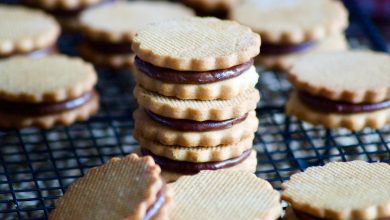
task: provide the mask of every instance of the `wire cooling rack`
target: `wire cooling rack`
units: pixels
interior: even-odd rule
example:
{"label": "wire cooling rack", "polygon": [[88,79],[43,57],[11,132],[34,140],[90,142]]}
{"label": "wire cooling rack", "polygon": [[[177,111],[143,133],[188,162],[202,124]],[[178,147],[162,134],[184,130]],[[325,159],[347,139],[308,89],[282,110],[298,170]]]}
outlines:
{"label": "wire cooling rack", "polygon": [[[0,219],[45,219],[54,207],[54,201],[62,195],[70,183],[84,175],[89,168],[100,165],[114,156],[123,156],[130,153],[136,149],[137,145],[132,136],[133,123],[132,118],[132,113],[136,106],[132,93],[134,84],[128,72],[112,72],[99,70],[99,82],[97,89],[101,95],[101,109],[97,116],[86,122],[76,124],[69,127],[59,127],[48,130],[33,129],[13,130],[0,130]],[[361,132],[352,132],[344,129],[326,130],[319,126],[312,126],[284,115],[283,108],[290,86],[283,74],[261,71],[261,80],[259,86],[264,96],[257,110],[260,121],[260,126],[256,134],[255,147],[258,153],[258,168],[256,174],[260,177],[268,180],[276,189],[280,189],[281,183],[286,180],[294,173],[305,169],[310,166],[322,165],[331,161],[347,161],[359,159],[371,162],[377,161],[390,162],[390,126],[378,130],[366,129]],[[377,27],[371,21],[352,0],[345,1],[351,15],[351,28],[346,32],[352,47],[370,48],[381,51],[388,51],[388,47]],[[64,53],[75,54],[73,48],[69,46],[77,43],[77,39],[64,35],[59,43]]]}

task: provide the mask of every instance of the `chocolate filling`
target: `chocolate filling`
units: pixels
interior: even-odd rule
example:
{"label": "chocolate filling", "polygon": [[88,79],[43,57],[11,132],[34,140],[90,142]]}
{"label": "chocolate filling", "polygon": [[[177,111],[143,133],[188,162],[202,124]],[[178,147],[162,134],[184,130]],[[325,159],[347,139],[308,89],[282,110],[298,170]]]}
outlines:
{"label": "chocolate filling", "polygon": [[156,201],[147,209],[145,216],[143,219],[144,220],[150,220],[154,218],[155,216],[159,211],[165,202],[166,198],[165,197],[166,187],[165,182],[161,190],[158,192]]}
{"label": "chocolate filling", "polygon": [[248,114],[246,114],[240,117],[223,121],[204,121],[200,122],[191,120],[177,119],[168,118],[163,116],[158,115],[148,110],[145,110],[145,111],[151,119],[160,124],[177,130],[186,131],[198,131],[196,132],[211,131],[216,130],[227,129],[233,126],[242,122],[247,118]]}
{"label": "chocolate filling", "polygon": [[306,92],[302,91],[298,91],[298,97],[303,103],[309,107],[318,111],[324,112],[347,113],[357,113],[373,111],[388,108],[390,107],[390,100],[378,103],[370,103],[356,104],[338,101],[334,101],[324,98],[318,96],[314,96]]}
{"label": "chocolate filling", "polygon": [[[301,220],[331,220],[328,218],[320,218],[304,212],[299,210],[293,209],[294,212],[297,218]],[[376,220],[390,220],[390,217],[386,217],[388,218],[380,218]]]}
{"label": "chocolate filling", "polygon": [[195,174],[203,170],[215,170],[232,167],[242,162],[251,155],[252,148],[246,151],[238,157],[230,159],[223,161],[213,162],[197,163],[182,161],[176,161],[166,158],[158,156],[154,154],[150,151],[145,149],[141,149],[142,153],[144,156],[148,155],[152,157],[159,166],[163,169],[184,174]]}
{"label": "chocolate filling", "polygon": [[122,42],[118,43],[114,43],[99,41],[94,40],[86,38],[85,43],[89,45],[89,47],[93,48],[93,49],[98,51],[102,53],[109,54],[129,54],[133,53],[132,49],[131,48],[131,43],[126,43]]}
{"label": "chocolate filling", "polygon": [[50,47],[26,53],[14,53],[6,55],[0,56],[0,58],[6,58],[17,55],[22,55],[27,56],[33,58],[39,58],[52,54],[57,53],[58,51],[56,46],[50,46]]}
{"label": "chocolate filling", "polygon": [[6,112],[14,114],[33,116],[45,115],[57,113],[65,111],[74,109],[83,105],[92,99],[96,94],[95,90],[87,93],[79,97],[71,100],[67,100],[62,102],[52,103],[24,103],[12,102],[4,100],[0,100],[0,109],[2,112]]}
{"label": "chocolate filling", "polygon": [[240,75],[249,69],[253,64],[253,59],[243,64],[232,67],[227,69],[208,71],[199,72],[191,71],[179,71],[171,69],[159,67],[152,64],[146,62],[137,57],[135,59],[135,64],[136,68],[151,78],[153,78],[165,82],[179,84],[202,84],[211,83],[219,81],[225,80],[236,77]]}
{"label": "chocolate filling", "polygon": [[271,44],[263,43],[261,46],[261,54],[270,55],[282,55],[292,53],[300,52],[311,48],[316,45],[316,42],[314,41],[309,41],[311,42],[306,42],[299,44]]}

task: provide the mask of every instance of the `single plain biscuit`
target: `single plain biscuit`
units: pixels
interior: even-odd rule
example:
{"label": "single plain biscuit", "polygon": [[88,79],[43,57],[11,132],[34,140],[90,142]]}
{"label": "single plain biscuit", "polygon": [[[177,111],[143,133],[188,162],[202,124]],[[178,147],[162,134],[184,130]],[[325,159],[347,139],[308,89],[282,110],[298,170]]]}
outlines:
{"label": "single plain biscuit", "polygon": [[97,81],[97,76],[93,66],[77,58],[71,58],[60,55],[34,59],[23,57],[16,57],[0,61],[0,96],[2,100],[6,100],[16,102],[38,103],[45,102],[59,102],[76,98],[87,92],[92,90]]}
{"label": "single plain biscuit", "polygon": [[227,100],[213,100],[209,101],[193,100],[183,100],[169,97],[161,96],[155,93],[146,90],[139,86],[136,86],[134,90],[134,94],[140,106],[162,116],[178,119],[185,119],[199,121],[205,121],[209,120],[220,121],[239,117],[255,109],[256,109],[257,103],[260,99],[260,94],[258,90],[254,88],[246,91],[233,99]]}
{"label": "single plain biscuit", "polygon": [[322,125],[328,128],[347,128],[354,131],[358,131],[368,127],[372,128],[377,129],[381,128],[390,123],[390,108],[383,109],[369,112],[355,113],[344,114],[340,113],[336,113],[322,112],[314,110],[304,104],[298,97],[297,92],[293,92],[290,96],[285,108],[286,114],[291,116],[295,116],[301,120],[306,121],[312,124],[317,125]]}
{"label": "single plain biscuit", "polygon": [[[254,173],[256,172],[257,162],[257,158],[256,156],[257,154],[255,150],[252,150],[252,151],[248,158],[236,165],[228,168],[224,168],[221,170],[225,170],[244,171]],[[168,183],[173,182],[182,177],[189,176],[184,174],[171,171],[163,169],[161,174],[165,181],[170,182]]]}
{"label": "single plain biscuit", "polygon": [[341,33],[328,37],[316,43],[314,47],[304,51],[291,53],[282,55],[270,55],[262,54],[255,58],[255,62],[265,68],[270,69],[274,69],[280,71],[287,72],[293,65],[295,63],[304,56],[311,55],[311,54],[326,51],[339,51],[348,49],[348,43],[346,37]]}
{"label": "single plain biscuit", "polygon": [[250,28],[243,26],[231,21],[224,21],[214,18],[188,18],[190,19],[172,20],[148,25],[137,32],[133,42],[132,49],[141,59],[154,65],[184,71],[204,71],[220,69],[225,69],[247,62],[258,54],[260,47],[260,36],[252,32]]}
{"label": "single plain biscuit", "polygon": [[244,139],[251,137],[257,130],[259,122],[256,116],[256,111],[251,111],[246,119],[240,123],[235,125],[230,128],[221,130],[200,132],[183,131],[164,126],[150,119],[143,109],[138,109],[134,114],[135,128],[142,136],[149,140],[158,142],[165,145],[177,145],[185,147],[202,147],[224,145],[234,144],[239,142]]}
{"label": "single plain biscuit", "polygon": [[203,171],[196,175],[188,177],[183,177],[174,183],[170,184],[175,192],[174,199],[177,205],[173,209],[170,215],[170,219],[183,220],[207,219],[222,220],[253,219],[271,220],[275,220],[280,217],[282,210],[280,203],[280,196],[267,181],[263,180],[248,172],[240,171],[219,170],[217,171]]}
{"label": "single plain biscuit", "polygon": [[308,168],[305,172],[293,175],[289,181],[282,184],[282,199],[290,203],[293,208],[312,215],[319,218],[339,220],[353,219],[356,220],[363,220],[386,218],[390,217],[390,168],[389,164],[383,163],[376,163],[370,164],[363,161],[355,161],[351,162],[338,162],[330,163],[322,167],[314,167]]}
{"label": "single plain biscuit", "polygon": [[54,18],[40,11],[23,7],[0,5],[0,13],[2,17],[0,20],[0,57],[9,55],[26,53],[50,47],[55,44],[60,32],[60,28],[59,25]]}
{"label": "single plain biscuit", "polygon": [[18,114],[14,114],[0,111],[0,128],[17,128],[36,127],[46,129],[50,128],[57,125],[62,125],[67,126],[72,124],[78,121],[85,121],[93,115],[97,113],[99,108],[99,96],[96,94],[91,100],[79,107],[74,109],[65,111],[58,113],[51,114],[39,116],[25,116]]}
{"label": "single plain biscuit", "polygon": [[[160,175],[160,167],[156,165],[151,157],[147,157],[139,158],[136,154],[132,154],[124,158],[113,158],[104,165],[93,168],[86,173],[86,175],[75,182],[70,186],[64,196],[56,202],[56,208],[50,213],[50,219],[143,219],[149,207],[151,207],[156,200],[159,192],[163,187],[164,183]],[[160,208],[169,208],[172,194],[170,190],[170,186],[165,186],[168,191],[165,195],[166,199],[165,204]],[[167,219],[167,215],[165,217],[161,219]]]}
{"label": "single plain biscuit", "polygon": [[150,2],[140,1],[138,2],[119,2],[96,8],[89,9],[81,14],[80,19],[83,33],[87,35],[90,39],[107,41],[112,42],[127,42],[131,43],[136,32],[139,28],[149,23],[168,19],[192,17],[195,13],[190,9],[179,4],[167,2]]}
{"label": "single plain biscuit", "polygon": [[147,139],[140,134],[136,129],[133,134],[134,138],[138,141],[141,147],[150,151],[155,155],[171,159],[171,160],[193,162],[197,163],[210,162],[222,161],[230,159],[237,157],[241,155],[247,150],[252,148],[253,144],[254,135],[252,134],[249,138],[244,139],[237,143],[228,145],[222,145],[211,147],[185,147],[174,145],[170,146],[161,144]]}
{"label": "single plain biscuit", "polygon": [[288,74],[289,81],[297,88],[308,92],[313,95],[320,96],[331,100],[340,101],[344,101],[354,103],[376,103],[390,99],[390,55],[382,53],[363,51],[344,51],[342,52],[330,52],[313,54],[312,56],[306,56],[294,65]]}
{"label": "single plain biscuit", "polygon": [[116,69],[120,69],[124,68],[127,69],[131,69],[133,65],[135,56],[134,54],[112,54],[102,53],[90,47],[89,45],[85,44],[81,44],[79,48],[79,50],[81,57],[86,60],[95,64],[110,68]]}
{"label": "single plain biscuit", "polygon": [[133,71],[133,75],[138,84],[150,91],[155,92],[164,96],[169,96],[176,97],[180,99],[214,100],[217,99],[231,99],[239,95],[250,88],[254,88],[258,81],[259,75],[256,71],[254,66],[248,70],[240,75],[236,77],[229,79],[212,83],[204,84],[179,84],[169,83],[157,80],[149,77],[144,73],[143,73],[136,68],[135,67]]}
{"label": "single plain biscuit", "polygon": [[106,0],[23,0],[27,2],[27,4],[32,5],[49,10],[59,9],[68,10],[75,10],[84,8],[104,1]]}
{"label": "single plain biscuit", "polygon": [[342,32],[348,26],[348,13],[341,2],[332,0],[291,0],[287,2],[284,0],[244,0],[244,2],[235,7],[232,12],[230,18],[252,28],[255,32],[260,34],[264,42],[271,43],[287,43],[294,44],[323,39],[331,35]]}

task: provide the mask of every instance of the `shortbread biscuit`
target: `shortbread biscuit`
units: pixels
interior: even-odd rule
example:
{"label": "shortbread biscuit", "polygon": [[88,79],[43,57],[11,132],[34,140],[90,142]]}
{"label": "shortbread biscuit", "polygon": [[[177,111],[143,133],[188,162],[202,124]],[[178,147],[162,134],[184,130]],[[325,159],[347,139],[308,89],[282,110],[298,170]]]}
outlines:
{"label": "shortbread biscuit", "polygon": [[[240,163],[234,166],[226,168],[221,169],[225,170],[244,171],[254,173],[256,172],[257,164],[256,150],[252,150],[250,156]],[[189,175],[180,173],[167,170],[162,170],[161,174],[162,176],[168,183],[173,182],[177,180],[182,177],[189,176],[191,175]]]}
{"label": "shortbread biscuit", "polygon": [[249,28],[232,21],[224,21],[214,18],[190,18],[188,19],[174,20],[152,24],[146,26],[137,32],[132,45],[132,49],[140,59],[157,66],[183,71],[204,71],[229,68],[249,61],[259,53],[260,45],[260,36],[254,33]]}
{"label": "shortbread biscuit", "polygon": [[254,88],[258,81],[259,75],[256,71],[254,66],[248,70],[236,77],[229,79],[212,83],[202,84],[177,84],[160,81],[155,79],[151,78],[144,73],[140,71],[136,68],[132,71],[134,77],[138,84],[139,84],[147,90],[155,92],[164,96],[169,96],[176,97],[180,99],[214,100],[215,99],[231,99],[239,95],[250,88]]}
{"label": "shortbread biscuit", "polygon": [[337,51],[344,50],[348,49],[348,43],[346,38],[343,34],[339,33],[339,34],[334,35],[317,42],[312,48],[298,52],[291,53],[280,55],[273,55],[261,54],[255,58],[256,63],[268,69],[273,69],[285,72],[289,70],[293,65],[296,62],[304,56],[308,56],[314,53],[326,51]]}
{"label": "shortbread biscuit", "polygon": [[337,101],[344,101],[354,103],[376,103],[390,99],[390,64],[390,55],[382,53],[363,51],[346,51],[344,52],[330,52],[312,55],[304,58],[295,64],[288,74],[288,78],[298,89],[306,91],[314,95]]}
{"label": "shortbread biscuit", "polygon": [[263,180],[248,172],[240,171],[221,170],[217,171],[204,171],[194,176],[180,178],[177,182],[170,184],[173,188],[175,192],[174,198],[176,205],[173,209],[170,215],[171,219],[183,220],[204,219],[226,220],[241,219],[251,219],[274,220],[278,219],[282,213],[282,209],[280,203],[280,196],[267,181]]}
{"label": "shortbread biscuit", "polygon": [[141,147],[150,151],[155,155],[171,159],[171,160],[193,162],[200,163],[205,162],[209,162],[222,161],[234,158],[239,156],[247,150],[252,148],[253,144],[254,135],[252,134],[249,138],[244,139],[237,143],[228,145],[223,145],[208,147],[193,147],[171,146],[160,144],[160,143],[148,140],[144,137],[136,130],[135,130],[133,134],[134,138],[138,141]]}
{"label": "shortbread biscuit", "polygon": [[238,143],[242,140],[252,136],[254,132],[256,132],[259,123],[255,111],[251,111],[244,121],[229,128],[220,130],[199,132],[193,131],[186,131],[178,130],[164,126],[150,119],[143,109],[139,109],[134,113],[135,125],[135,130],[142,134],[142,136],[149,140],[158,142],[164,145],[179,145],[185,147],[193,147],[225,145]]}
{"label": "shortbread biscuit", "polygon": [[92,90],[97,81],[97,76],[95,71],[91,65],[77,58],[71,58],[59,55],[36,59],[32,59],[23,57],[17,57],[0,61],[0,99],[15,102],[35,103],[50,102],[59,102],[76,98],[87,92]]}
{"label": "shortbread biscuit", "polygon": [[[91,169],[86,175],[75,182],[70,186],[64,196],[56,202],[56,208],[50,214],[49,219],[140,219],[168,219],[167,215],[172,203],[172,192],[171,187],[165,184],[160,175],[160,169],[154,162],[152,158],[148,157],[139,158],[136,154],[132,154],[124,158],[113,158],[105,164]],[[154,213],[149,213],[155,208]]]}
{"label": "shortbread biscuit", "polygon": [[348,26],[348,13],[342,2],[331,0],[292,0],[287,2],[283,0],[245,0],[233,9],[230,18],[250,27],[253,31],[260,34],[264,42],[277,44],[282,43],[296,44],[311,41],[321,40],[329,36],[342,32]]}
{"label": "shortbread biscuit", "polygon": [[162,116],[178,119],[186,119],[198,121],[204,121],[209,120],[220,121],[238,117],[243,115],[255,109],[256,109],[257,103],[260,99],[260,95],[257,89],[251,89],[230,100],[213,100],[209,101],[191,100],[182,100],[174,98],[162,96],[144,89],[137,85],[134,90],[134,94],[140,106]]}
{"label": "shortbread biscuit", "polygon": [[0,58],[14,55],[31,53],[31,52],[48,48],[55,45],[60,32],[59,24],[55,20],[54,18],[40,11],[17,6],[12,6],[0,5],[0,13],[2,17],[0,20]]}
{"label": "shortbread biscuit", "polygon": [[282,184],[282,199],[290,203],[291,207],[295,210],[309,216],[320,219],[348,220],[351,219],[355,220],[386,219],[390,217],[390,182],[390,165],[385,163],[374,163],[370,164],[363,161],[355,161],[351,162],[336,162],[328,164],[322,167],[314,167],[308,168],[305,172],[293,175],[289,181]]}
{"label": "shortbread biscuit", "polygon": [[291,116],[295,116],[301,120],[309,122],[312,124],[325,126],[327,128],[347,128],[351,130],[358,131],[368,127],[376,129],[381,128],[387,124],[390,124],[390,108],[383,109],[374,111],[357,113],[348,114],[336,113],[322,112],[314,110],[304,104],[297,96],[297,92],[293,92],[290,97],[286,105],[286,114]]}

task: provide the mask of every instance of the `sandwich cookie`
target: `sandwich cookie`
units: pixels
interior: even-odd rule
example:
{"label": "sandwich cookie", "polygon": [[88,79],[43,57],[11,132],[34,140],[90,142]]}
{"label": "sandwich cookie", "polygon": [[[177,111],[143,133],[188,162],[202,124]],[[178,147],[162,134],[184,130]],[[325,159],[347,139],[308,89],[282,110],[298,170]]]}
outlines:
{"label": "sandwich cookie", "polygon": [[135,36],[132,47],[136,55],[133,74],[137,83],[134,93],[140,107],[134,114],[135,125],[134,136],[140,143],[143,155],[151,155],[163,169],[162,175],[169,181],[173,181],[183,175],[192,175],[204,170],[229,169],[236,169],[254,172],[257,164],[256,153],[252,151],[254,135],[257,130],[258,122],[255,111],[257,104],[260,99],[259,91],[254,88],[258,78],[252,58],[258,54],[260,45],[260,37],[248,28],[231,21],[224,21],[214,18],[187,18],[189,19],[173,20],[146,25]]}
{"label": "sandwich cookie", "polygon": [[96,6],[115,1],[116,0],[22,0],[26,5],[44,10],[49,13],[55,16],[65,31],[75,32],[79,30],[80,23],[79,22],[79,16],[81,13],[83,11],[94,6]]}
{"label": "sandwich cookie", "polygon": [[194,176],[181,178],[177,182],[170,184],[175,192],[174,199],[176,205],[170,213],[170,219],[181,220],[210,219],[221,220],[250,219],[274,220],[279,219],[282,212],[282,208],[280,204],[280,194],[272,188],[272,187],[267,181],[263,180],[248,172],[240,171],[235,171],[222,170],[218,171],[204,171]]}
{"label": "sandwich cookie", "polygon": [[322,167],[316,167],[308,168],[305,172],[293,175],[290,180],[282,184],[282,199],[288,202],[290,206],[284,219],[298,220],[320,220],[324,219],[341,220],[385,220],[390,219],[390,188],[388,187],[390,183],[390,165],[385,163],[374,163],[370,164],[363,161],[354,161],[352,162],[336,162],[330,163]]}
{"label": "sandwich cookie", "polygon": [[135,33],[139,28],[148,23],[168,19],[190,17],[194,15],[193,11],[179,4],[164,2],[151,2],[139,1],[137,2],[119,2],[101,7],[91,9],[83,12],[80,19],[82,32],[85,37],[85,41],[81,44],[80,51],[81,55],[86,59],[96,64],[102,65],[113,68],[127,68],[131,66],[134,60],[134,54],[131,48],[131,44],[134,37]]}
{"label": "sandwich cookie", "polygon": [[296,63],[288,74],[288,79],[295,87],[286,105],[286,113],[313,124],[321,124],[328,128],[337,128],[342,127],[357,131],[368,127],[378,129],[390,123],[390,76],[388,73],[390,70],[390,55],[373,52],[359,52],[351,51],[349,52],[329,52],[308,56]]}
{"label": "sandwich cookie", "polygon": [[60,31],[60,27],[54,18],[40,11],[17,6],[12,6],[0,5],[0,15],[3,17],[0,20],[0,59],[16,55],[23,55],[31,57],[41,57],[57,52],[56,44]]}
{"label": "sandwich cookie", "polygon": [[286,71],[299,59],[304,55],[322,51],[345,50],[348,45],[343,32],[348,25],[348,13],[341,2],[332,0],[320,0],[316,1],[306,0],[293,0],[287,2],[283,0],[245,0],[233,9],[230,18],[250,27],[262,36],[263,43],[261,47],[261,55],[256,58],[256,62],[266,68]]}
{"label": "sandwich cookie", "polygon": [[56,208],[49,214],[49,219],[53,220],[62,219],[82,219],[86,220],[103,219],[112,219],[159,220],[168,219],[168,214],[172,205],[172,193],[171,186],[166,185],[160,176],[160,169],[150,157],[138,157],[135,153],[123,158],[113,158],[105,164],[91,169],[85,175],[70,185],[63,197],[56,201]]}
{"label": "sandwich cookie", "polygon": [[92,115],[97,112],[99,105],[99,97],[94,88],[97,81],[97,76],[95,71],[91,65],[86,63],[79,59],[58,55],[35,59],[24,57],[18,57],[6,59],[0,62],[0,127],[7,128],[16,128],[33,127],[48,128],[58,125],[69,125],[77,121],[83,121],[88,119]]}
{"label": "sandwich cookie", "polygon": [[240,1],[241,0],[182,0],[182,4],[183,3],[196,10],[197,14],[200,16],[210,16],[222,18],[226,18],[228,14]]}

